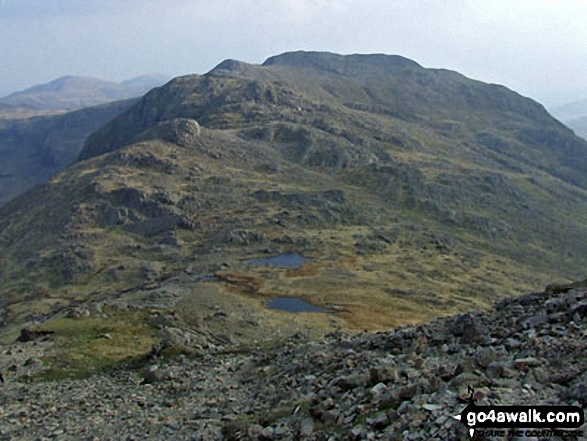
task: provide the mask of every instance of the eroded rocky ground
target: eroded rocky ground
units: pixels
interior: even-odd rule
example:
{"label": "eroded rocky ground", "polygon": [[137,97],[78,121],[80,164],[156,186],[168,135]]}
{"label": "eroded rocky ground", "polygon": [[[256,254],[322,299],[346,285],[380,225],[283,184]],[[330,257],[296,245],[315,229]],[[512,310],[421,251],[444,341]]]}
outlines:
{"label": "eroded rocky ground", "polygon": [[451,417],[464,408],[469,386],[476,390],[477,404],[514,405],[559,404],[585,406],[587,402],[587,287],[575,284],[500,302],[489,312],[475,312],[436,320],[426,325],[403,327],[389,332],[356,334],[331,333],[318,340],[308,341],[296,334],[277,346],[239,347],[211,345],[207,351],[161,357],[155,352],[141,363],[120,367],[85,379],[44,382],[30,381],[31,374],[42,368],[42,356],[53,347],[50,334],[34,341],[10,343],[0,349],[6,382],[0,387],[0,439],[129,440],[160,439],[214,440],[219,439],[414,440],[470,440],[466,427]]}

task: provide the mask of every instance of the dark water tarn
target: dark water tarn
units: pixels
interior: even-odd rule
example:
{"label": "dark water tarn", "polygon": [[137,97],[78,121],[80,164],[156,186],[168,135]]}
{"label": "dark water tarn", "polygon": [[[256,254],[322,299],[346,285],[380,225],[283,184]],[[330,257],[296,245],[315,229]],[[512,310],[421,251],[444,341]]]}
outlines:
{"label": "dark water tarn", "polygon": [[246,264],[262,266],[271,266],[281,268],[296,268],[301,266],[307,262],[312,260],[296,253],[285,253],[279,255],[267,258],[263,258],[244,260],[243,262]]}
{"label": "dark water tarn", "polygon": [[324,308],[319,307],[311,304],[303,300],[296,298],[281,297],[273,299],[268,302],[268,307],[271,309],[281,310],[286,311],[291,313],[310,312],[324,312]]}

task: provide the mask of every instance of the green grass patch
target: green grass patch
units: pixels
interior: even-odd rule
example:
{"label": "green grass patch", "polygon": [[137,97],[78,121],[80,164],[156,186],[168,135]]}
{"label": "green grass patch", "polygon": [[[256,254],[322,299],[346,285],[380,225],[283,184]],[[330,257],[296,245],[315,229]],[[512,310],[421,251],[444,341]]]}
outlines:
{"label": "green grass patch", "polygon": [[106,318],[91,317],[79,318],[56,318],[39,327],[38,330],[51,331],[55,332],[52,337],[55,342],[55,353],[43,359],[49,368],[38,378],[47,381],[58,380],[68,378],[84,378],[120,363],[133,361],[149,353],[156,340],[153,329],[144,322],[144,313],[135,313],[123,314]]}

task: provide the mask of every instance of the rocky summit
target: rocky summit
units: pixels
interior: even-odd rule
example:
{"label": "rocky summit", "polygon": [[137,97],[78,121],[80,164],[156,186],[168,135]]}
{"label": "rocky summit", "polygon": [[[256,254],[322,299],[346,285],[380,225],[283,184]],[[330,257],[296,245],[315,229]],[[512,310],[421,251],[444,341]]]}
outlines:
{"label": "rocky summit", "polygon": [[[501,301],[492,309],[438,319],[424,325],[408,326],[387,332],[351,334],[333,332],[318,340],[308,340],[301,334],[293,335],[279,345],[253,345],[246,350],[200,336],[189,343],[185,334],[162,326],[166,348],[156,344],[149,355],[128,365],[123,365],[85,379],[50,382],[30,382],[45,367],[42,358],[54,350],[54,334],[21,333],[19,341],[1,347],[1,356],[5,382],[0,389],[0,438],[5,439],[124,440],[155,439],[199,440],[379,440],[471,440],[466,427],[452,417],[462,411],[473,387],[478,405],[587,405],[587,282],[562,286],[550,287],[544,292]],[[176,355],[163,357],[161,350],[178,350],[179,345],[185,345]],[[113,341],[115,335],[101,334],[93,338],[107,342]],[[479,440],[504,440],[512,437],[475,437]],[[575,436],[539,439],[585,439]],[[92,311],[88,319],[105,312]]]}

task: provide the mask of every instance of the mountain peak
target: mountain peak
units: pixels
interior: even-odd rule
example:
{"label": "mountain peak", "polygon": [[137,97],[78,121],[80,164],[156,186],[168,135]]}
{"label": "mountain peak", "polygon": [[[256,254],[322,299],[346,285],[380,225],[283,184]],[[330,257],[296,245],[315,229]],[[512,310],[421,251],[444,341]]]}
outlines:
{"label": "mountain peak", "polygon": [[87,77],[71,75],[67,75],[55,79],[46,83],[36,85],[10,95],[6,98],[21,96],[32,93],[49,92],[58,92],[71,87],[79,87],[84,85],[100,83],[103,84],[114,84],[106,81],[91,77]]}
{"label": "mountain peak", "polygon": [[374,54],[362,54],[342,55],[326,52],[316,52],[298,51],[296,52],[288,52],[277,56],[271,57],[264,62],[262,66],[285,66],[321,70],[344,75],[354,75],[375,70],[380,71],[390,71],[408,68],[422,68],[419,64],[409,59],[396,55]]}
{"label": "mountain peak", "polygon": [[223,71],[238,72],[244,71],[250,68],[251,66],[250,64],[240,61],[232,59],[226,59],[213,68],[211,72]]}
{"label": "mountain peak", "polygon": [[143,95],[149,90],[166,82],[167,78],[161,75],[148,75],[134,78],[121,83],[112,82],[91,77],[69,75],[58,78],[47,83],[36,85],[0,99],[0,103],[18,107],[22,107],[37,110],[70,110],[93,106]]}

